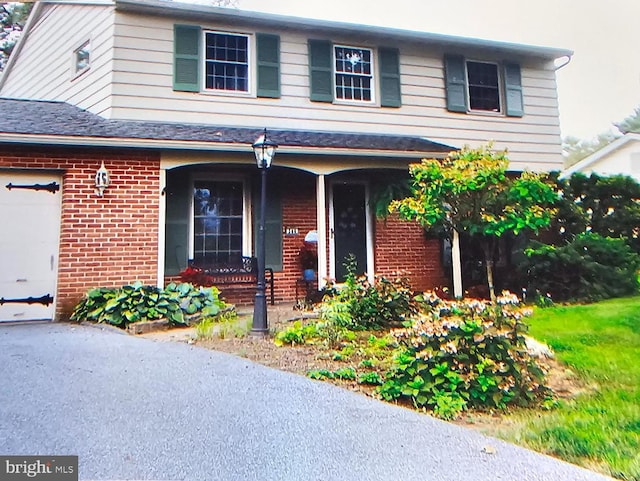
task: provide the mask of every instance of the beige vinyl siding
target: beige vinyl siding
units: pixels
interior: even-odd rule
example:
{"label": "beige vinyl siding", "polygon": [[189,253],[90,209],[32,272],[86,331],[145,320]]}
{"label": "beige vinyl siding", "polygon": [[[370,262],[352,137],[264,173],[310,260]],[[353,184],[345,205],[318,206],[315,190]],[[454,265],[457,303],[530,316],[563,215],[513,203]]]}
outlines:
{"label": "beige vinyl siding", "polygon": [[[308,55],[307,38],[323,38],[320,34],[289,31],[281,33],[281,99],[267,99],[234,94],[176,92],[172,90],[173,50],[173,22],[170,18],[148,17],[119,11],[116,15],[113,90],[111,118],[139,120],[154,120],[252,127],[414,135],[455,146],[472,145],[494,140],[496,148],[508,148],[514,167],[538,170],[562,167],[555,73],[547,61],[521,61],[525,115],[521,119],[495,114],[463,114],[447,112],[446,108],[443,58],[445,51],[420,45],[377,45],[350,38],[330,38],[335,43],[373,48],[376,53],[379,46],[398,47],[400,51],[402,92],[402,108],[389,108],[349,103],[322,103],[309,101]],[[254,36],[254,29],[230,28],[213,23],[199,25],[205,29],[243,33]],[[511,60],[485,53],[465,54],[470,59],[493,60]],[[375,98],[380,98],[377,84]]]}
{"label": "beige vinyl siding", "polygon": [[[40,99],[65,101],[98,114],[103,114],[109,110],[111,93],[114,11],[112,6],[71,5],[44,5],[42,14],[30,33],[21,51],[20,56],[7,77],[1,94],[8,97]],[[78,76],[75,71],[73,55],[75,50],[88,40],[90,41],[90,68]]]}

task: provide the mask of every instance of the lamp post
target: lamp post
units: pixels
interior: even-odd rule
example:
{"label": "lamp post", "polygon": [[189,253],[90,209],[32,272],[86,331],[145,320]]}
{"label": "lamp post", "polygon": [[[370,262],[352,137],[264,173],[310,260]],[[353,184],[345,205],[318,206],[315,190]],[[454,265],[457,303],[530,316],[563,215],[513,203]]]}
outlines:
{"label": "lamp post", "polygon": [[261,173],[261,189],[260,212],[257,243],[257,267],[258,271],[256,292],[254,304],[254,308],[252,328],[250,334],[255,337],[265,337],[268,333],[266,293],[265,264],[266,249],[265,248],[265,221],[266,199],[266,178],[267,170],[270,166],[278,145],[274,142],[268,139],[266,127],[263,133],[252,145],[256,159],[257,166]]}

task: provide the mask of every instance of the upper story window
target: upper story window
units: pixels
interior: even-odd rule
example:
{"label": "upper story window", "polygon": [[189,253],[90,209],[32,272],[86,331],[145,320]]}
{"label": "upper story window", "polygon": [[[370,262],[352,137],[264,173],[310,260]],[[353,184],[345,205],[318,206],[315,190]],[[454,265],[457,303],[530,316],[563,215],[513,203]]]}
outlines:
{"label": "upper story window", "polygon": [[512,62],[501,63],[466,59],[460,55],[447,55],[444,60],[447,109],[452,112],[471,113],[492,113],[501,114],[512,117],[522,117],[524,113],[523,91],[520,65]]}
{"label": "upper story window", "polygon": [[78,74],[86,70],[90,67],[90,43],[91,42],[87,41],[81,45],[81,46],[74,50],[73,56],[74,68],[74,74]]}
{"label": "upper story window", "polygon": [[370,49],[342,46],[334,46],[335,90],[336,99],[354,101],[360,101],[371,102],[373,99],[373,81],[372,52]]}
{"label": "upper story window", "polygon": [[249,36],[215,32],[205,32],[205,89],[210,90],[244,92],[249,92],[250,88],[249,77]]}
{"label": "upper story window", "polygon": [[177,91],[198,93],[202,91],[235,94],[253,94],[258,97],[269,98],[280,98],[280,39],[278,35],[266,33],[245,34],[224,32],[204,31],[197,25],[183,25],[175,24],[174,29],[173,89]]}
{"label": "upper story window", "polygon": [[470,110],[476,110],[494,112],[500,112],[501,110],[499,79],[498,68],[497,64],[491,63],[472,61],[466,61],[467,72],[469,105]]}
{"label": "upper story window", "polygon": [[400,64],[400,51],[394,47],[365,48],[335,44],[328,40],[320,40],[308,39],[309,65],[309,92],[311,101],[332,103],[345,101],[370,106],[379,101],[379,107],[402,107]]}

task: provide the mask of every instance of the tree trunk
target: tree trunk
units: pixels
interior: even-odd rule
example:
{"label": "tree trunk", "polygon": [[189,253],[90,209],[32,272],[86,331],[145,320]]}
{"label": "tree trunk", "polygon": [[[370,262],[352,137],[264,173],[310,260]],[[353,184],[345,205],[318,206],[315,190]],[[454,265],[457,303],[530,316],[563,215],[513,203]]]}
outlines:
{"label": "tree trunk", "polygon": [[491,302],[495,304],[496,298],[493,280],[493,261],[486,258],[485,259],[487,278],[487,280],[489,291]]}
{"label": "tree trunk", "polygon": [[493,275],[493,243],[489,241],[484,241],[482,247],[483,253],[484,253],[488,287],[489,289],[490,298],[492,303],[496,303],[496,298],[495,293]]}

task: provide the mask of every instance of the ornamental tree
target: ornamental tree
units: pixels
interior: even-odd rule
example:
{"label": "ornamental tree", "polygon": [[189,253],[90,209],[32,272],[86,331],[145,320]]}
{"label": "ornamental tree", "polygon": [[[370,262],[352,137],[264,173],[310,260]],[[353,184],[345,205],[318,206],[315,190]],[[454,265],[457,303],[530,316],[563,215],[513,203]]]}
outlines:
{"label": "ornamental tree", "polygon": [[462,150],[451,152],[444,160],[426,159],[410,166],[411,186],[412,195],[404,199],[392,202],[389,208],[389,212],[398,212],[401,218],[417,221],[430,232],[444,232],[449,236],[454,231],[468,236],[481,247],[484,256],[488,286],[492,302],[496,299],[493,280],[493,254],[501,237],[507,234],[515,235],[525,231],[535,232],[549,225],[555,213],[553,206],[557,197],[554,191],[543,179],[541,175],[529,172],[515,174],[507,173],[509,161],[505,152],[494,152],[491,144],[475,149],[465,146]]}

